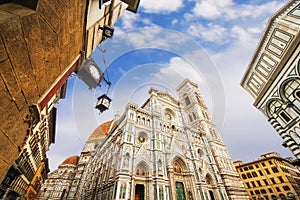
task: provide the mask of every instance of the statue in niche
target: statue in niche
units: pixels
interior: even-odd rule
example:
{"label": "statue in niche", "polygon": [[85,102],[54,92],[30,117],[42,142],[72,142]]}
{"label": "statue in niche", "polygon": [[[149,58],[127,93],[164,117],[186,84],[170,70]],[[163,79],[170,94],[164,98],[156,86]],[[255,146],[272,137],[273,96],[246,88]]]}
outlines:
{"label": "statue in niche", "polygon": [[126,153],[123,164],[123,166],[127,168],[129,164],[129,160],[130,156],[129,153]]}

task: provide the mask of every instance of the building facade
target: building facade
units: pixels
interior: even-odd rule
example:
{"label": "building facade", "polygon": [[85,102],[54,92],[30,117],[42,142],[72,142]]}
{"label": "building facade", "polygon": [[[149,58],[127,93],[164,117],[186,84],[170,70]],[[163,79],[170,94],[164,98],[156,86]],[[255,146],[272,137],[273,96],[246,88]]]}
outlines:
{"label": "building facade", "polygon": [[300,173],[299,169],[292,165],[289,160],[284,159],[277,153],[272,152],[267,154],[261,155],[259,159],[252,162],[247,163],[243,163],[240,161],[233,162],[241,178],[251,200],[256,200],[263,199],[267,200],[284,199],[300,199]]}
{"label": "building facade", "polygon": [[[90,56],[97,45],[111,35],[106,34],[105,27],[112,27],[125,10],[136,12],[139,4],[139,0],[89,0],[85,1],[79,0],[74,0],[70,1],[66,0],[57,1],[47,0],[32,0],[28,1],[18,0],[0,0],[0,13],[1,17],[0,24],[0,99],[1,104],[0,110],[3,121],[0,125],[0,183],[7,178],[7,174],[20,154],[23,150],[28,137],[27,133],[28,125],[30,119],[39,115],[42,120],[42,112],[50,103],[55,95],[64,84],[70,75],[79,71],[84,61]],[[29,108],[35,107],[38,113],[33,114]],[[93,78],[91,73],[89,78]],[[97,79],[97,84],[101,81]]]}
{"label": "building facade", "polygon": [[42,193],[44,199],[65,199],[67,196],[70,189],[70,187],[74,178],[76,168],[78,163],[79,157],[80,156],[73,156],[66,159],[66,160],[62,162],[58,169],[49,174],[47,179],[43,185],[42,189],[40,190],[39,199]]}
{"label": "building facade", "polygon": [[[2,0],[0,4],[0,52],[0,99],[1,105],[0,110],[3,119],[0,125],[0,198],[19,198],[36,199],[40,185],[46,177],[48,166],[46,155],[49,146],[55,139],[55,122],[56,110],[54,106],[64,94],[68,77],[73,73],[77,73],[79,78],[79,72],[85,60],[90,57],[97,45],[111,35],[107,35],[105,28],[111,28],[125,10],[136,12],[139,4],[139,0],[107,0],[103,1],[95,0],[84,1],[80,0],[69,1],[35,0],[28,1],[16,0]],[[87,78],[92,80],[94,76],[90,72]],[[98,77],[97,84],[102,80]]]}
{"label": "building facade", "polygon": [[142,200],[146,199],[161,200],[175,199],[182,200],[189,199],[224,200],[233,199],[240,200],[249,198],[235,169],[225,146],[213,123],[207,108],[198,90],[198,86],[186,78],[177,88],[179,101],[167,93],[151,88],[149,92],[150,98],[140,107],[132,102],[128,104],[124,113],[118,121],[117,125],[111,130],[103,142],[96,148],[94,156],[90,158],[81,180],[81,188],[78,194],[80,199],[127,199]]}
{"label": "building facade", "polygon": [[299,32],[300,30],[300,1],[296,0],[292,0],[287,2],[283,8],[282,8],[270,18],[260,41],[241,82],[242,87],[255,98],[254,106],[261,111],[283,139],[283,145],[288,148],[294,154],[296,158],[300,159],[300,71],[300,44],[299,46],[300,38]]}
{"label": "building facade", "polygon": [[66,159],[58,168],[58,169],[49,174],[48,177],[41,187],[39,194],[37,199],[57,200],[64,199],[78,199],[79,194],[82,189],[81,182],[84,178],[83,177],[83,173],[86,169],[88,163],[90,159],[94,153],[96,148],[105,138],[107,134],[116,124],[115,119],[104,123],[99,126],[90,136],[86,142],[81,152],[80,156],[72,156]]}

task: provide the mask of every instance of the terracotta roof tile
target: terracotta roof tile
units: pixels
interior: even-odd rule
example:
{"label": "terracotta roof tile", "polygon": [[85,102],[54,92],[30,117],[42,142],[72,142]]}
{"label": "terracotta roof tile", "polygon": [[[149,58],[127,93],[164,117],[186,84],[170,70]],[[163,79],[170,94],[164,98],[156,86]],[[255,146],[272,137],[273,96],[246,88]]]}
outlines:
{"label": "terracotta roof tile", "polygon": [[91,135],[91,137],[95,136],[94,137],[103,135],[107,135],[111,129],[113,129],[117,124],[117,122],[113,120],[112,120],[101,124],[101,125],[97,127]]}
{"label": "terracotta roof tile", "polygon": [[79,158],[79,156],[72,156],[68,158],[63,161],[61,165],[65,165],[68,164],[73,165],[77,165]]}

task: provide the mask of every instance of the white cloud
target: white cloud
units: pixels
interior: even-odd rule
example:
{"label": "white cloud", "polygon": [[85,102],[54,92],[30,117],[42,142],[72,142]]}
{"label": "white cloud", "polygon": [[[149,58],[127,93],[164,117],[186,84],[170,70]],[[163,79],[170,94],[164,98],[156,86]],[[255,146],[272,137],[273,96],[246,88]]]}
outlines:
{"label": "white cloud", "polygon": [[197,16],[201,16],[208,19],[215,19],[221,17],[224,13],[226,9],[230,9],[230,8],[233,4],[234,3],[230,0],[221,0],[223,1],[215,0],[204,0],[200,1],[197,1],[197,2],[193,10],[194,15]]}
{"label": "white cloud", "polygon": [[132,29],[136,27],[135,24],[136,22],[139,18],[139,14],[135,14],[131,12],[126,12],[122,15],[121,20],[122,29],[127,30],[128,30]]}
{"label": "white cloud", "polygon": [[159,1],[147,0],[142,0],[140,4],[140,5],[146,13],[160,13],[158,14],[165,13],[163,14],[168,13],[176,11],[182,7],[183,5],[183,0],[163,0]]}
{"label": "white cloud", "polygon": [[282,6],[282,1],[268,1],[267,3],[259,5],[241,4],[236,4],[231,0],[201,0],[196,2],[196,4],[192,11],[192,14],[186,15],[187,18],[190,19],[193,17],[200,17],[211,20],[216,19],[232,20],[237,19],[243,17],[248,17],[257,18],[268,15],[272,14]]}
{"label": "white cloud", "polygon": [[227,42],[228,41],[227,39],[229,35],[227,30],[226,28],[219,25],[213,24],[211,23],[206,25],[206,27],[201,24],[191,24],[187,30],[187,33],[191,35],[201,39],[205,41],[219,43],[219,44],[223,44]]}
{"label": "white cloud", "polygon": [[141,26],[146,27],[152,27],[157,26],[150,20],[152,19],[146,18],[141,18],[139,14],[137,13],[128,12],[124,12],[120,19],[121,23],[120,22],[121,28],[120,26],[121,30],[119,28],[118,31],[126,31],[134,29]]}
{"label": "white cloud", "polygon": [[[222,77],[226,96],[226,111],[224,127],[221,135],[232,156],[233,160],[241,159],[250,161],[262,154],[273,151],[280,153],[283,157],[291,155],[289,151],[281,146],[281,140],[276,132],[267,121],[263,114],[252,105],[254,100],[240,85],[241,79],[249,63],[260,37],[257,33],[258,29],[244,29],[238,26],[234,26],[231,31],[235,38],[231,45],[227,48],[218,53],[210,52],[210,55],[220,72]],[[244,149],[250,149],[249,154],[245,154]]]}
{"label": "white cloud", "polygon": [[[181,58],[179,57],[172,57],[169,61],[169,63],[165,66],[167,67],[162,67],[158,73],[153,74],[153,76],[161,80],[165,80],[167,76],[168,78],[168,82],[174,82],[170,85],[178,85],[178,81],[177,76],[181,76],[183,80],[186,77],[188,77],[193,80],[197,80],[198,83],[204,84],[203,78],[200,73],[200,72],[195,69],[194,69],[192,65]],[[173,76],[174,80],[172,78]]]}
{"label": "white cloud", "polygon": [[178,23],[178,19],[173,19],[175,20],[172,20],[171,24],[174,25]]}
{"label": "white cloud", "polygon": [[[187,38],[183,36],[182,37],[176,32],[169,31],[169,30],[157,27],[153,27],[149,28],[146,28],[140,29],[119,35],[122,40],[122,42],[126,42],[129,45],[139,49],[140,48],[172,48],[176,47],[178,48],[183,44],[184,44]],[[119,42],[121,41],[116,41]]]}

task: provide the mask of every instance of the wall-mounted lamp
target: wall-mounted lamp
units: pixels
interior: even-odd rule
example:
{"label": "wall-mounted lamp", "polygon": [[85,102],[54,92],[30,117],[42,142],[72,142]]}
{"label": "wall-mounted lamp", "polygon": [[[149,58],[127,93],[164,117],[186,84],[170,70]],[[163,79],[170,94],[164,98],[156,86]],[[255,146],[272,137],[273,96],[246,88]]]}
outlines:
{"label": "wall-mounted lamp", "polygon": [[111,38],[112,37],[114,32],[114,28],[110,27],[111,26],[104,25],[104,27],[99,26],[98,29],[98,30],[102,30],[103,32],[103,37],[107,38]]}

